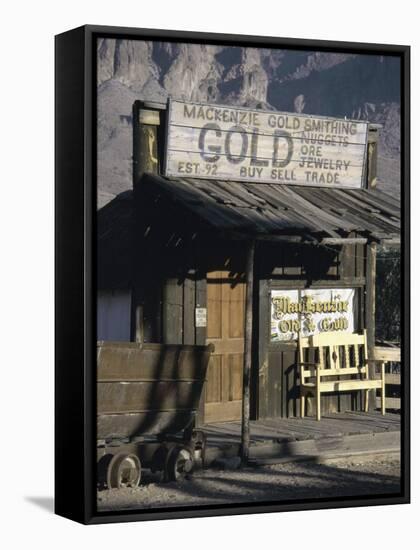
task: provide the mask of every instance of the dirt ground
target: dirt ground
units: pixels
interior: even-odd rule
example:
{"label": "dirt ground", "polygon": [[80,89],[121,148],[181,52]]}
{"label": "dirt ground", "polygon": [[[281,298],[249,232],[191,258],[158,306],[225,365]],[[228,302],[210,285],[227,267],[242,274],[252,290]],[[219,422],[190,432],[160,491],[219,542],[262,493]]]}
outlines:
{"label": "dirt ground", "polygon": [[135,489],[105,490],[98,492],[98,510],[144,509],[160,507],[182,506],[252,502],[280,501],[294,499],[393,493],[400,491],[400,463],[397,455],[379,455],[374,457],[340,459],[320,464],[313,462],[298,462],[232,470],[209,469],[196,472],[191,477],[180,482],[163,483],[145,471],[140,486]]}

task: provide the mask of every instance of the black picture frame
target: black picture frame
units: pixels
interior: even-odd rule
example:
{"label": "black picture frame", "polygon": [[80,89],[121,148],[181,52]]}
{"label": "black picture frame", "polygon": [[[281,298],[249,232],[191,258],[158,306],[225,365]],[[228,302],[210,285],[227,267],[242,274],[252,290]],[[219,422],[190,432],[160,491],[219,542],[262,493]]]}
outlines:
{"label": "black picture frame", "polygon": [[[55,253],[56,257],[55,328],[55,513],[65,517],[86,524],[241,514],[408,503],[410,499],[410,384],[409,363],[410,290],[409,283],[410,261],[409,253],[410,243],[409,214],[410,190],[410,46],[218,34],[87,25],[56,36],[55,43],[56,68],[55,97],[56,134],[55,167]],[[401,61],[401,182],[401,205],[403,225],[401,235],[402,273],[401,301],[402,309],[402,355],[405,367],[402,375],[401,464],[401,493],[391,495],[321,499],[211,506],[110,512],[98,512],[96,508],[96,462],[95,439],[96,413],[95,368],[96,294],[95,290],[96,270],[95,222],[96,202],[96,54],[95,40],[99,37],[158,40],[173,42],[238,45],[252,47],[276,47],[329,52],[350,52],[398,56]]]}

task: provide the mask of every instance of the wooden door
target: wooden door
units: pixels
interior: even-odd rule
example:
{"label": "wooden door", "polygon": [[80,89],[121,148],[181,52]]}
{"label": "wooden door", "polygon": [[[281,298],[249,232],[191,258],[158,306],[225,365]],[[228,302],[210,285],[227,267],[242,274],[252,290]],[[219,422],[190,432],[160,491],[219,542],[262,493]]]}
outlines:
{"label": "wooden door", "polygon": [[229,277],[229,271],[216,271],[207,274],[207,343],[214,343],[215,349],[209,364],[206,384],[204,417],[206,423],[221,421],[237,420],[241,418],[244,335],[245,283],[238,283],[233,279]]}

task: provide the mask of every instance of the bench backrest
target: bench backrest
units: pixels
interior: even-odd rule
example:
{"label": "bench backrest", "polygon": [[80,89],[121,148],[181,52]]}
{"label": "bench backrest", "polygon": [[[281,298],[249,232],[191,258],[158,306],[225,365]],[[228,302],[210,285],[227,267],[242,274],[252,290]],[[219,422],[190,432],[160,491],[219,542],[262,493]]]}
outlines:
{"label": "bench backrest", "polygon": [[[299,354],[299,362],[313,362],[320,364],[321,375],[358,374],[363,374],[367,375],[367,367],[365,361],[367,358],[367,344],[366,329],[361,334],[353,333],[348,333],[326,332],[307,337],[300,337],[298,342]],[[302,377],[313,376],[313,370],[309,367],[303,367],[302,372]]]}

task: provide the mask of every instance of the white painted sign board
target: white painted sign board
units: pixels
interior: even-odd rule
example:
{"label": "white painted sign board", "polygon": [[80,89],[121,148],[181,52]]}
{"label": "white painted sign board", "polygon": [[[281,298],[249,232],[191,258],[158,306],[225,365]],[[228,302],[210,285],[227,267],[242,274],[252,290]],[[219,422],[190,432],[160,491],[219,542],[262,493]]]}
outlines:
{"label": "white painted sign board", "polygon": [[242,181],[258,183],[283,183],[308,186],[355,188],[363,187],[365,172],[368,126],[368,122],[271,111],[170,100],[168,114],[165,175],[170,176]]}
{"label": "white painted sign board", "polygon": [[202,327],[206,327],[207,325],[207,308],[195,308],[195,325],[197,328]]}
{"label": "white painted sign board", "polygon": [[303,290],[272,290],[271,295],[271,342],[284,342],[297,340],[299,334],[304,337],[323,332],[339,332],[354,333],[354,309],[355,289],[305,289]]}

